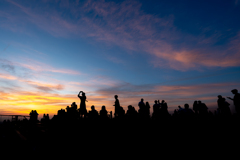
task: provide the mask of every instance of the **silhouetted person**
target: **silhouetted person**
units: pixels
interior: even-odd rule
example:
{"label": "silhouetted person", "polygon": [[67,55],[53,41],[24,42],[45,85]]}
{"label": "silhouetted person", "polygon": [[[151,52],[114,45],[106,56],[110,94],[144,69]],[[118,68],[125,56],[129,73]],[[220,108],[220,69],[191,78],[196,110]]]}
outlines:
{"label": "silhouetted person", "polygon": [[138,111],[141,118],[144,118],[144,114],[146,113],[144,113],[146,109],[145,110],[145,105],[143,97],[139,103],[138,102],[139,110],[140,111]]}
{"label": "silhouetted person", "polygon": [[184,107],[184,111],[183,109],[184,115],[185,116],[189,118],[193,116],[194,112],[190,109],[188,104],[185,104]]}
{"label": "silhouetted person", "polygon": [[71,105],[70,112],[69,116],[71,116],[71,119],[77,119],[78,117],[78,115],[77,106],[75,102],[74,101]]}
{"label": "silhouetted person", "polygon": [[144,108],[145,105],[143,97],[140,102],[138,104],[140,110]]}
{"label": "silhouetted person", "polygon": [[95,107],[93,104],[91,107],[91,111],[89,111],[88,117],[91,119],[97,119],[98,117],[98,113],[95,109]]}
{"label": "silhouetted person", "polygon": [[169,112],[168,111],[168,107],[167,103],[163,100],[162,101],[160,111],[160,116],[163,116],[161,117],[166,118],[170,116]]}
{"label": "silhouetted person", "polygon": [[159,105],[157,100],[153,101],[156,103],[153,105],[153,113],[155,113],[159,110],[160,106],[159,108],[160,105]]}
{"label": "silhouetted person", "polygon": [[120,106],[118,116],[121,118],[123,118],[125,114],[125,109],[124,111],[123,107]]}
{"label": "silhouetted person", "polygon": [[68,106],[67,105],[66,110],[69,114],[70,110],[70,107]]}
{"label": "silhouetted person", "polygon": [[178,117],[178,113],[177,109],[175,109],[172,115],[174,117]]}
{"label": "silhouetted person", "polygon": [[156,103],[153,105],[153,111],[152,118],[155,119],[159,118],[159,115],[160,105],[159,101],[155,100],[154,102]]}
{"label": "silhouetted person", "polygon": [[49,120],[49,114],[47,114],[45,118],[48,122]]}
{"label": "silhouetted person", "polygon": [[36,110],[32,110],[29,115],[30,115],[30,121],[33,122],[37,122],[38,120],[38,115],[39,115]]}
{"label": "silhouetted person", "polygon": [[112,119],[112,111],[110,111],[110,119]]}
{"label": "silhouetted person", "polygon": [[46,123],[49,122],[49,115],[48,114],[46,115],[44,114],[42,119],[41,120],[42,123]]}
{"label": "silhouetted person", "polygon": [[225,101],[221,95],[218,95],[218,101],[217,99],[218,109],[218,114],[221,115],[223,111],[223,107],[225,102],[223,101]]}
{"label": "silhouetted person", "polygon": [[[78,95],[78,96],[80,99],[81,100],[80,105],[79,111],[80,115],[81,118],[84,114],[85,117],[87,113],[86,107],[86,103],[84,102],[88,101],[86,99],[85,93],[82,91],[80,91]],[[80,93],[82,93],[82,96],[80,96]]]}
{"label": "silhouetted person", "polygon": [[226,98],[222,98],[222,104],[223,102],[222,107],[221,111],[222,109],[221,114],[224,116],[230,116],[231,115],[230,106],[229,108],[230,104],[224,99]]}
{"label": "silhouetted person", "polygon": [[194,101],[193,105],[193,109],[196,115],[197,114],[199,113],[199,109],[197,101]]}
{"label": "silhouetted person", "polygon": [[178,115],[183,116],[184,114],[184,109],[180,106],[178,106]]}
{"label": "silhouetted person", "polygon": [[115,104],[112,106],[115,106],[115,117],[123,117],[125,113],[124,109],[121,107],[119,102],[118,97],[117,95],[113,96],[115,97]]}
{"label": "silhouetted person", "polygon": [[145,113],[146,111],[146,118],[150,118],[150,107],[149,102],[146,102],[146,108],[145,106],[146,110]]}
{"label": "silhouetted person", "polygon": [[129,104],[128,109],[126,113],[126,117],[129,119],[136,119],[137,115],[137,111],[135,109],[131,104],[130,106]]}
{"label": "silhouetted person", "polygon": [[76,102],[73,102],[71,105],[71,107],[73,111],[77,111],[77,107]]}
{"label": "silhouetted person", "polygon": [[198,101],[199,113],[201,116],[207,116],[208,112],[208,109],[205,103],[203,103],[200,101]]}
{"label": "silhouetted person", "polygon": [[234,106],[235,106],[235,110],[238,115],[240,114],[240,94],[239,94],[237,89],[233,89],[231,92],[234,94],[234,98],[228,97],[227,98],[231,100],[233,100]]}
{"label": "silhouetted person", "polygon": [[108,119],[108,117],[107,113],[108,113],[105,106],[102,106],[101,110],[100,111],[100,115],[101,119]]}

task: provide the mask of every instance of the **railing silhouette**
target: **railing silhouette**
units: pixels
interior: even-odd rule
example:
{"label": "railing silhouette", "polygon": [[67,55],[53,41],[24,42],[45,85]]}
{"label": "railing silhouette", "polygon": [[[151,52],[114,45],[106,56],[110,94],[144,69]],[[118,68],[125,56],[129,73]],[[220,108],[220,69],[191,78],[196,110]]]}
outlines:
{"label": "railing silhouette", "polygon": [[21,115],[0,115],[0,117],[5,116],[12,117],[12,121],[18,121],[19,117],[23,117],[25,120],[26,117],[30,117],[31,116]]}

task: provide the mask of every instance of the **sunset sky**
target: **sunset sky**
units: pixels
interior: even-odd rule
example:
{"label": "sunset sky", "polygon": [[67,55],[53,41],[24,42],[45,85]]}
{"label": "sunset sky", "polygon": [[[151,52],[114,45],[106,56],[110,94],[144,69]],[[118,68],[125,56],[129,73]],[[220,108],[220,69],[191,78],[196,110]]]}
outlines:
{"label": "sunset sky", "polygon": [[[138,103],[142,97],[151,104],[151,113],[154,100],[165,100],[168,104],[170,114],[179,105],[183,107],[185,103],[189,104],[191,109],[194,100],[200,100],[206,104],[210,110],[215,110],[217,106],[217,95],[233,97],[231,89],[240,89],[240,0],[144,0],[138,1],[80,0],[0,0],[0,114],[14,114],[29,115],[31,110],[37,110],[40,118],[46,112],[52,117],[60,108],[64,109],[75,101],[79,109],[80,100],[77,96],[80,91],[85,91],[87,98],[87,111],[93,105],[99,111],[104,104],[108,111],[114,111],[114,95],[118,95],[121,106],[126,110],[128,105],[132,105],[138,110]],[[234,107],[231,101],[226,99],[231,104],[230,109],[234,112]]]}

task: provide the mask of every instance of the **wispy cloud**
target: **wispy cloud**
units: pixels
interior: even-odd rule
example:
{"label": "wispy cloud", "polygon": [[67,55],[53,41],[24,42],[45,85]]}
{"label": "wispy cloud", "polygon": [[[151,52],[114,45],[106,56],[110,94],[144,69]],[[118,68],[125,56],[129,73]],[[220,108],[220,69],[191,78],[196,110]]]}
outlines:
{"label": "wispy cloud", "polygon": [[[32,23],[44,30],[55,36],[70,37],[70,35],[77,35],[83,38],[91,38],[98,42],[102,42],[108,45],[116,45],[132,51],[144,52],[154,57],[154,61],[153,65],[156,67],[166,67],[184,71],[191,69],[198,69],[202,67],[224,67],[239,66],[239,49],[230,50],[232,46],[231,43],[225,44],[225,49],[219,49],[210,45],[216,43],[221,34],[214,34],[210,37],[205,37],[203,34],[198,37],[185,33],[185,39],[181,42],[184,47],[176,47],[175,42],[182,39],[182,33],[177,30],[177,26],[174,26],[174,15],[171,15],[163,17],[145,13],[141,8],[141,3],[134,1],[113,2],[99,1],[93,1],[89,0],[81,3],[81,5],[74,2],[67,1],[67,5],[62,5],[63,2],[56,2],[56,6],[68,10],[72,17],[76,18],[72,20],[66,16],[64,18],[61,12],[54,9],[44,8],[49,11],[44,12],[36,6],[34,10],[30,6],[26,7],[16,1],[8,0],[8,1],[23,12],[28,17],[22,21],[27,21]],[[15,20],[14,15],[7,13],[9,14],[4,14],[8,19],[13,21]],[[117,63],[121,62],[109,55],[109,59]],[[195,42],[195,46],[184,45],[189,42]],[[239,41],[239,36],[237,36],[235,41]],[[235,1],[236,5],[239,1]],[[54,70],[53,71],[58,72],[58,70]]]}
{"label": "wispy cloud", "polygon": [[27,83],[31,85],[40,90],[48,92],[50,91],[57,90],[62,90],[64,89],[64,85],[60,84],[43,83],[42,83],[34,81],[24,80],[20,80]]}
{"label": "wispy cloud", "polygon": [[51,66],[47,64],[31,59],[26,59],[27,63],[17,63],[17,62],[15,63],[16,65],[24,67],[34,71],[48,72],[52,72],[65,74],[80,75],[82,74],[80,72],[68,69],[58,69]]}
{"label": "wispy cloud", "polygon": [[5,79],[12,80],[16,80],[18,78],[16,77],[8,74],[4,74],[0,73],[0,78]]}
{"label": "wispy cloud", "polygon": [[[201,41],[207,44],[203,49],[199,49],[196,43],[196,49],[191,49],[194,47],[184,45],[185,48],[176,49],[173,41],[181,39],[181,33],[176,31],[176,26],[173,25],[174,17],[172,15],[162,18],[152,15],[144,13],[140,8],[141,4],[137,2],[124,2],[119,4],[112,2],[98,2],[88,1],[83,8],[88,13],[92,10],[94,14],[90,17],[86,15],[83,20],[88,24],[90,36],[100,41],[103,41],[124,47],[130,50],[139,51],[144,51],[149,54],[154,56],[154,65],[164,67],[164,66],[179,70],[197,69],[204,66],[209,67],[224,67],[239,66],[239,49],[229,51],[229,49],[233,47],[232,42],[225,44],[225,50],[215,48],[208,45],[209,44],[218,39],[222,34],[214,34],[210,37],[203,37]],[[185,37],[189,37],[185,42],[194,40],[197,44],[200,37],[196,37],[189,35]],[[237,35],[233,41],[239,42],[240,38]]]}
{"label": "wispy cloud", "polygon": [[78,71],[72,70],[71,69],[67,69],[63,68],[63,69],[56,68],[50,65],[46,64],[42,62],[37,61],[33,59],[26,58],[21,60],[25,63],[23,63],[15,61],[14,62],[4,59],[0,59],[0,67],[6,71],[9,72],[14,73],[16,67],[20,67],[31,70],[37,72],[49,72],[65,74],[76,75],[81,75],[83,74]]}

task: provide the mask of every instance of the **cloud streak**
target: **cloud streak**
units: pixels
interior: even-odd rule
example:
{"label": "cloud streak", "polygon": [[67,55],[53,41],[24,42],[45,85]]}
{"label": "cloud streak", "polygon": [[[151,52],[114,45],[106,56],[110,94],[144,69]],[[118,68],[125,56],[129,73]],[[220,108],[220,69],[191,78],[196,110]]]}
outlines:
{"label": "cloud streak", "polygon": [[[71,35],[77,35],[82,37],[94,39],[96,41],[118,46],[126,48],[127,50],[144,52],[154,57],[153,65],[156,67],[169,67],[178,70],[184,71],[194,69],[198,69],[202,67],[226,67],[239,66],[239,48],[232,44],[240,41],[239,35],[235,37],[235,39],[225,45],[225,49],[219,49],[208,45],[213,39],[217,39],[218,36],[214,35],[212,36],[216,37],[212,39],[208,37],[204,38],[204,36],[198,37],[188,34],[182,43],[185,44],[192,41],[195,42],[195,50],[193,46],[182,45],[185,47],[176,48],[175,41],[181,40],[181,32],[177,30],[177,26],[174,26],[174,15],[162,17],[145,13],[141,8],[141,3],[134,1],[129,2],[125,1],[120,3],[100,1],[91,1],[91,0],[84,2],[79,5],[69,2],[65,7],[59,3],[55,4],[65,9],[69,10],[72,16],[76,18],[74,21],[67,17],[63,18],[62,13],[54,9],[46,8],[48,11],[42,13],[40,9],[35,7],[34,12],[31,7],[25,7],[15,1],[7,0],[12,4],[18,8],[28,16],[27,20],[53,35],[58,36],[68,37]],[[198,43],[199,39],[205,43]],[[117,61],[110,56],[110,60]],[[55,72],[61,72],[57,70],[51,70]],[[200,46],[206,46],[203,48],[199,49]],[[9,15],[7,16],[11,17],[14,15]]]}

